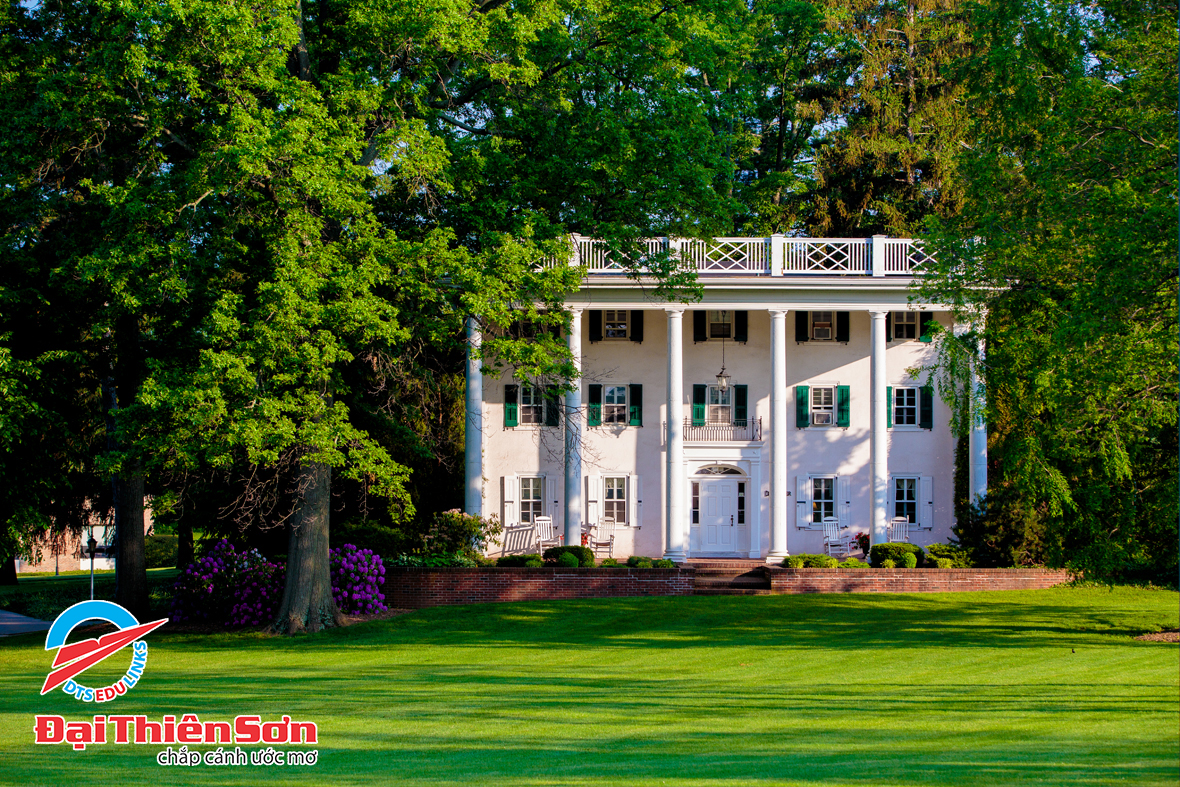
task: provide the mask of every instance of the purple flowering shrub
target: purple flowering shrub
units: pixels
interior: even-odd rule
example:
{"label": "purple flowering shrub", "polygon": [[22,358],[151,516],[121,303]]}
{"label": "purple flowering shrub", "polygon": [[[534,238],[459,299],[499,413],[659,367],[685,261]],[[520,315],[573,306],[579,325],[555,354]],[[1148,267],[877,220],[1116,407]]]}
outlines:
{"label": "purple flowering shrub", "polygon": [[347,614],[371,614],[386,611],[385,597],[379,588],[385,581],[385,569],[380,556],[368,549],[362,550],[351,544],[346,544],[330,551],[330,570],[335,600],[341,611]]}
{"label": "purple flowering shrub", "polygon": [[238,574],[250,563],[253,556],[255,562],[264,560],[257,550],[238,552],[228,540],[223,539],[187,567],[174,584],[171,619],[178,622],[220,622],[228,620],[236,602],[234,595]]}
{"label": "purple flowering shrub", "polygon": [[257,626],[270,623],[274,619],[283,595],[285,579],[285,567],[263,559],[259,561],[252,561],[241,570],[235,583],[234,596],[235,603],[225,625],[232,626]]}

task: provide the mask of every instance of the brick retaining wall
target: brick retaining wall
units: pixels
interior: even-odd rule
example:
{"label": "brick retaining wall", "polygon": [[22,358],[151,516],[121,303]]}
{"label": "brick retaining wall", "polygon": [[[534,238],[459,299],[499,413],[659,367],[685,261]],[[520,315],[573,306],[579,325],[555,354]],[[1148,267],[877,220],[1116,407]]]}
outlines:
{"label": "brick retaining wall", "polygon": [[399,568],[387,569],[384,591],[386,605],[397,608],[418,608],[444,605],[537,600],[648,596],[684,596],[693,594],[694,571],[692,567],[665,569],[540,567],[536,568]]}
{"label": "brick retaining wall", "polygon": [[786,568],[768,565],[772,594],[813,593],[885,592],[890,593],[1010,590],[1039,589],[1046,588],[1069,581],[1071,577],[1066,570],[1039,569],[855,569]]}

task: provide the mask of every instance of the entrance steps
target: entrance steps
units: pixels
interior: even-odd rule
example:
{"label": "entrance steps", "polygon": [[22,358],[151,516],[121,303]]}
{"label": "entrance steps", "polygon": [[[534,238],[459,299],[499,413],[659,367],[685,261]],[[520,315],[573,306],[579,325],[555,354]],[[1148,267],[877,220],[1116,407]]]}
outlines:
{"label": "entrance steps", "polygon": [[687,564],[694,568],[694,595],[769,595],[771,591],[770,579],[763,562],[758,560],[724,559],[690,559]]}

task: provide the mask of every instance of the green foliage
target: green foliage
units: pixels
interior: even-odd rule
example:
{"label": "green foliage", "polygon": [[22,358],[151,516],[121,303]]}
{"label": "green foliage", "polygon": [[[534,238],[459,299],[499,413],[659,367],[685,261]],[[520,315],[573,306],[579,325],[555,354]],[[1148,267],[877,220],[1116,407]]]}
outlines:
{"label": "green foliage", "polygon": [[494,540],[503,530],[497,517],[484,517],[465,513],[457,509],[452,509],[435,515],[429,528],[422,538],[424,552],[428,554],[442,554],[459,553],[467,555],[473,559],[477,555],[481,555],[489,542]]}
{"label": "green foliage", "polygon": [[913,544],[903,543],[883,543],[873,545],[870,555],[870,563],[874,568],[883,567],[882,561],[892,560],[895,565],[903,565],[904,554],[913,554],[915,558],[915,567],[923,566],[925,554],[921,547]]}
{"label": "green foliage", "polygon": [[652,560],[652,568],[671,569],[676,567],[675,562],[670,559],[661,558]]}
{"label": "green foliage", "polygon": [[368,549],[379,555],[386,561],[392,557],[420,547],[421,543],[420,538],[397,528],[388,527],[373,521],[357,520],[346,520],[341,522],[333,522],[330,534],[330,547],[340,547],[347,543],[351,543],[362,549]]}
{"label": "green foliage", "polygon": [[906,552],[901,557],[901,566],[910,569],[917,568],[918,562],[917,555],[911,552]]}
{"label": "green foliage", "polygon": [[818,554],[801,553],[789,557],[784,560],[781,565],[792,568],[834,568],[839,565],[839,561],[830,555]]}
{"label": "green foliage", "polygon": [[496,561],[496,567],[539,567],[543,565],[541,556],[537,554],[522,554],[520,555],[507,555],[499,557]]}
{"label": "green foliage", "polygon": [[[954,562],[951,558],[941,557],[937,557],[933,559],[934,567],[940,569],[948,569],[956,567]],[[930,567],[930,557],[927,560],[927,567]]]}
{"label": "green foliage", "polygon": [[579,566],[579,561],[577,556],[569,552],[564,552],[556,556],[555,563],[557,566],[570,568]]}
{"label": "green foliage", "polygon": [[427,555],[415,554],[401,554],[388,558],[383,558],[383,563],[387,568],[396,567],[430,568],[445,567],[477,567],[481,564],[466,554],[461,552],[449,554],[445,553]]}
{"label": "green foliage", "polygon": [[643,556],[631,555],[626,562],[627,566],[633,568],[653,568],[653,562],[652,558]]}
{"label": "green foliage", "polygon": [[970,551],[959,545],[948,543],[935,543],[925,547],[928,562],[930,557],[949,560],[950,567],[961,568],[969,568],[974,567]]}
{"label": "green foliage", "polygon": [[571,554],[577,559],[577,565],[585,567],[592,567],[594,564],[594,558],[593,551],[587,547],[577,546],[559,546],[547,548],[543,553],[542,557],[546,563],[554,563],[564,554]]}
{"label": "green foliage", "polygon": [[838,563],[838,568],[866,569],[871,567],[869,563],[860,560],[852,557]]}
{"label": "green foliage", "polygon": [[175,535],[153,535],[145,537],[145,560],[147,568],[160,568],[176,566],[179,538]]}
{"label": "green foliage", "polygon": [[614,558],[605,558],[600,562],[599,567],[619,567],[619,561]]}
{"label": "green foliage", "polygon": [[879,566],[874,566],[880,568],[895,568],[897,564],[895,560],[890,558],[891,559],[885,559],[881,561]]}

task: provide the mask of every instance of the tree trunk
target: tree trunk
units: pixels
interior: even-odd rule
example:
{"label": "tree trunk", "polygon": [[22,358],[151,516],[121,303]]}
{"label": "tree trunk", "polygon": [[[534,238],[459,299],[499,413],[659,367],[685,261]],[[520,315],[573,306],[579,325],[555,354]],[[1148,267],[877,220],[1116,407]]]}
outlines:
{"label": "tree trunk", "polygon": [[116,501],[116,528],[118,548],[116,566],[116,602],[125,608],[141,621],[147,620],[150,613],[145,554],[144,523],[144,477],[139,460],[129,462],[128,472],[119,475],[115,481]]}
{"label": "tree trunk", "polygon": [[298,506],[290,528],[285,585],[283,599],[273,627],[276,631],[289,634],[317,631],[325,627],[344,625],[343,616],[336,604],[332,591],[329,562],[329,524],[331,467],[318,463],[305,463],[300,465],[298,491]]}
{"label": "tree trunk", "polygon": [[9,557],[0,567],[0,585],[17,585],[18,581],[15,561],[15,557]]}

